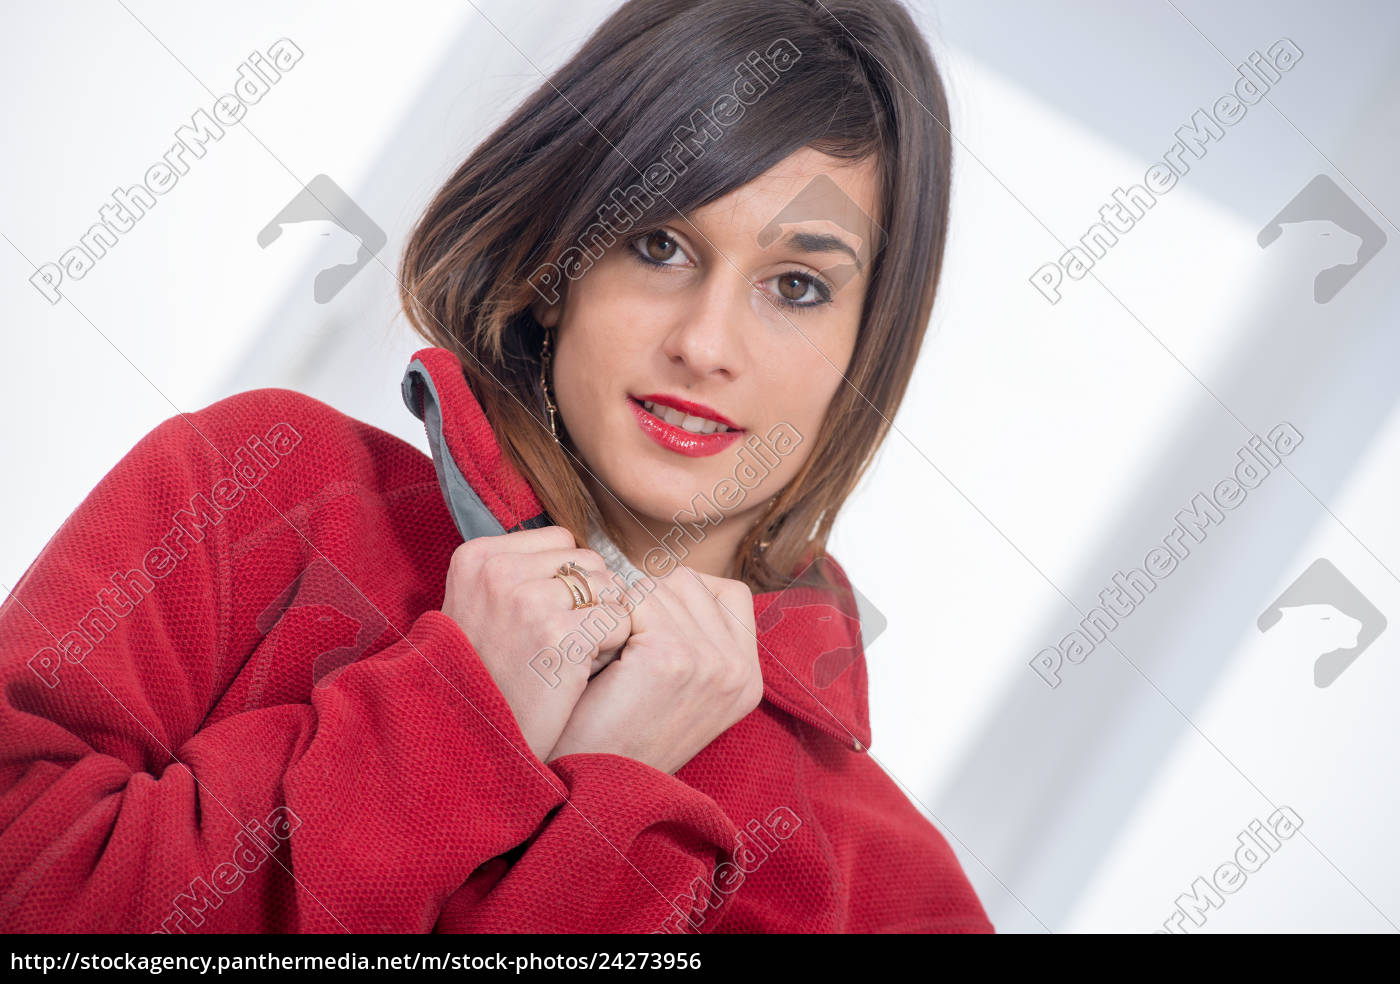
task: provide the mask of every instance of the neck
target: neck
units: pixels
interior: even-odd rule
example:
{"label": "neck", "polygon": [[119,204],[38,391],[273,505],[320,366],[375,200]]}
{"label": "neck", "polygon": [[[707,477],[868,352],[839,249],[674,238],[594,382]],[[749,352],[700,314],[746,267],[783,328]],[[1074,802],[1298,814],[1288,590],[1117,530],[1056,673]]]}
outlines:
{"label": "neck", "polygon": [[[736,553],[754,518],[751,510],[728,514],[718,523],[699,528],[679,521],[663,521],[627,510],[607,491],[594,487],[593,491],[600,510],[622,532],[617,546],[630,561],[645,573],[663,573],[673,568],[676,561],[696,571],[718,577],[733,578],[737,572]],[[650,552],[651,564],[646,562]]]}

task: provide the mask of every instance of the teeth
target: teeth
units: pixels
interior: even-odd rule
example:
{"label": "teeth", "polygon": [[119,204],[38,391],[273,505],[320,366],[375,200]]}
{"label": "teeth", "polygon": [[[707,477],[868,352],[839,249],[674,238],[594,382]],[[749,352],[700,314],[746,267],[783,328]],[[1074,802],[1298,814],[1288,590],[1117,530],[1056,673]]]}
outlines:
{"label": "teeth", "polygon": [[651,401],[641,401],[644,409],[668,423],[694,433],[704,435],[727,432],[730,428],[715,421],[685,413],[670,407],[659,406]]}

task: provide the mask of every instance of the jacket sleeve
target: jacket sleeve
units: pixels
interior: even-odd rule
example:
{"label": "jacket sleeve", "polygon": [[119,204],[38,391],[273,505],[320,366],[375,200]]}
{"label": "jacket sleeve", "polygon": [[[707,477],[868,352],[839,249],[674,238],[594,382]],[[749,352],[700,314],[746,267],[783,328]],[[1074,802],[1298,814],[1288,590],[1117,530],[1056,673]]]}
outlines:
{"label": "jacket sleeve", "polygon": [[432,929],[445,902],[484,863],[529,839],[566,798],[565,782],[530,751],[503,696],[454,622],[435,610],[419,616],[396,642],[345,669],[307,703],[286,703],[205,720],[242,668],[227,614],[240,588],[226,576],[232,531],[278,520],[302,492],[284,495],[296,452],[225,512],[200,514],[199,490],[216,503],[233,504],[238,490],[225,482],[242,423],[225,427],[206,411],[167,422],[143,439],[101,482],[55,535],[0,609],[0,925],[19,932],[425,932]]}
{"label": "jacket sleeve", "polygon": [[437,932],[607,933],[707,932],[714,929],[742,873],[729,861],[739,829],[712,798],[680,780],[635,759],[606,753],[578,753],[555,759],[550,765],[569,787],[569,797],[540,831],[514,853],[486,864],[443,910]]}

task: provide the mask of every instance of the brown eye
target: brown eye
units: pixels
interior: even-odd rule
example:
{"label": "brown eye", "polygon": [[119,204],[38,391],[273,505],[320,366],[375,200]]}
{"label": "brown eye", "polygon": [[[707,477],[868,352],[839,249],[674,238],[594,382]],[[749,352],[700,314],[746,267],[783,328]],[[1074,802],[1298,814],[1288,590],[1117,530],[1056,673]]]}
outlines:
{"label": "brown eye", "polygon": [[800,301],[806,295],[810,288],[809,282],[803,278],[791,275],[778,277],[778,288],[783,297],[790,301]]}
{"label": "brown eye", "polygon": [[658,262],[664,262],[674,256],[677,246],[676,241],[663,231],[659,230],[650,234],[646,237],[644,245],[649,257]]}
{"label": "brown eye", "polygon": [[776,302],[793,310],[816,308],[831,302],[832,288],[820,278],[809,274],[792,271],[768,279],[765,283],[775,283],[777,296]]}

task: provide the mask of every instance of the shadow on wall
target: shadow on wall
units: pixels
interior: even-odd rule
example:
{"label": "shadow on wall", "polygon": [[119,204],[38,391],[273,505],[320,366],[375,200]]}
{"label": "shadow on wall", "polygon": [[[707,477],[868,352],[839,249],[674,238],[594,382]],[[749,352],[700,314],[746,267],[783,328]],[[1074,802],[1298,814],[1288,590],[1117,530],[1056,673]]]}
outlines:
{"label": "shadow on wall", "polygon": [[[934,798],[948,827],[964,836],[980,858],[1052,929],[1062,924],[1188,724],[1170,705],[1193,719],[1215,686],[1232,652],[1259,612],[1259,601],[1287,571],[1315,525],[1332,521],[1281,467],[1269,485],[1196,548],[1192,572],[1176,576],[1132,613],[1081,664],[1064,664],[1063,685],[1052,689],[1031,670],[1012,680],[981,733],[967,744],[974,751]],[[1214,468],[1200,450],[1218,444],[1222,429],[1237,431],[1240,444],[1284,419],[1326,438],[1306,445],[1288,468],[1305,459],[1309,487],[1323,503],[1332,502],[1398,403],[1393,374],[1374,372],[1376,366],[1400,366],[1400,340],[1391,315],[1400,305],[1393,255],[1380,256],[1385,234],[1348,198],[1343,206],[1323,178],[1310,181],[1289,204],[1260,211],[1273,216],[1260,232],[1259,262],[1276,271],[1222,369],[1203,381],[1250,429],[1233,419],[1205,389],[1150,473],[1123,499],[1126,509],[1102,530],[1078,583],[1059,586],[1087,612],[1109,572],[1137,564],[1204,480],[1183,477],[1192,468]],[[1358,593],[1341,609],[1364,624],[1350,658],[1323,657],[1316,682],[1325,687],[1385,627],[1384,617]],[[1370,133],[1400,127],[1400,77],[1371,118],[1358,120],[1351,139],[1371,149]],[[1066,605],[1031,636],[1053,645],[1083,617]],[[1303,236],[1289,249],[1276,231],[1297,223],[1349,230],[1334,241]],[[1336,596],[1299,577],[1300,595]],[[1148,684],[1114,648],[1114,644],[1152,680]],[[1171,338],[1166,326],[1147,325],[1157,336]]]}

